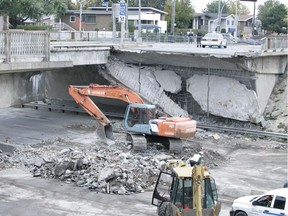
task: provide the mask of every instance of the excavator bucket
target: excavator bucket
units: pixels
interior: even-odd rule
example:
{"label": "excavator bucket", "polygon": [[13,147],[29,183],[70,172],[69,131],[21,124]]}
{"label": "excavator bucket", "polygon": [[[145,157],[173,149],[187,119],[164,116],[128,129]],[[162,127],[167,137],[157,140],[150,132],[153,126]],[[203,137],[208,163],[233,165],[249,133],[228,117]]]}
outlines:
{"label": "excavator bucket", "polygon": [[104,126],[104,129],[106,138],[114,141],[114,137],[112,127],[111,125],[108,125]]}
{"label": "excavator bucket", "polygon": [[105,126],[102,125],[98,123],[97,127],[96,128],[96,135],[98,140],[105,143],[110,144],[111,144],[115,143],[113,134],[112,127],[110,124]]}

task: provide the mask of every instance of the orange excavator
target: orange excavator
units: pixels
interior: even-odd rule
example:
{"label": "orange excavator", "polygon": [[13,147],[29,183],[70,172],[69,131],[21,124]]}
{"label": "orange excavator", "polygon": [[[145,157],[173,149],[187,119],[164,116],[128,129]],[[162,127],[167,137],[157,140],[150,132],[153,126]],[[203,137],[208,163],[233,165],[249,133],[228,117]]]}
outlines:
{"label": "orange excavator", "polygon": [[164,116],[157,118],[157,110],[155,105],[145,104],[142,98],[135,92],[129,89],[122,87],[119,85],[105,85],[91,84],[88,86],[76,86],[70,85],[68,88],[69,93],[77,103],[102,126],[105,141],[114,139],[111,122],[93,101],[90,96],[115,99],[121,100],[128,103],[124,118],[124,125],[127,132],[127,141],[131,142],[134,150],[143,150],[147,149],[147,142],[161,143],[169,147],[170,151],[178,153],[182,151],[182,145],[181,138],[187,138],[195,136],[196,130],[196,121],[186,117],[170,117]]}

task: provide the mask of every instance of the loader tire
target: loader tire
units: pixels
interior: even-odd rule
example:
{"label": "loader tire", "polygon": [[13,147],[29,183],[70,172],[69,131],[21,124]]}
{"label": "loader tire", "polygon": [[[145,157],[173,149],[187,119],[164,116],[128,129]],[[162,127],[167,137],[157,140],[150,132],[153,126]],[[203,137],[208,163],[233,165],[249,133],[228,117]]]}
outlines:
{"label": "loader tire", "polygon": [[169,216],[170,214],[168,208],[169,210],[169,202],[163,202],[161,206],[159,207],[158,208],[158,216]]}

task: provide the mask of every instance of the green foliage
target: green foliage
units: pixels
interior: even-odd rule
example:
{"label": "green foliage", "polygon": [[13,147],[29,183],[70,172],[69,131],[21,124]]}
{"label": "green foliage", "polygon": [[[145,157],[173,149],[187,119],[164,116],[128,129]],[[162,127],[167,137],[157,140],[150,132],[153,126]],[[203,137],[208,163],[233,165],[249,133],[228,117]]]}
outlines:
{"label": "green foliage", "polygon": [[243,4],[239,1],[234,2],[233,0],[232,3],[231,1],[229,5],[229,9],[228,13],[236,15],[236,2],[238,2],[237,7],[237,14],[240,15],[246,15],[250,14],[250,12],[247,6]]}
{"label": "green foliage", "polygon": [[226,33],[226,29],[224,28],[222,28],[221,31],[221,33]]}
{"label": "green foliage", "polygon": [[232,14],[236,14],[236,2],[238,2],[237,7],[237,14],[240,15],[247,15],[250,13],[248,7],[243,4],[239,1],[229,1],[229,2],[222,0],[213,0],[213,1],[207,4],[205,9],[202,11],[205,13],[218,13],[219,1],[220,3],[220,11],[223,7],[222,13]]}
{"label": "green foliage", "polygon": [[0,14],[3,15],[8,15],[10,24],[16,29],[17,25],[23,24],[25,20],[30,19],[28,18],[35,20],[40,20],[43,15],[51,15],[53,14],[59,16],[65,13],[67,9],[67,6],[68,0],[1,0],[0,3]]}
{"label": "green foliage", "polygon": [[[165,4],[165,0],[141,0],[141,7],[153,7],[160,10],[164,10]],[[139,3],[139,0],[129,0],[129,6],[134,7],[138,7]]]}
{"label": "green foliage", "polygon": [[17,29],[21,29],[33,31],[51,31],[52,29],[52,27],[47,25],[19,25],[18,24]]}
{"label": "green foliage", "polygon": [[222,13],[229,13],[229,4],[228,6],[225,2],[227,1],[220,0],[213,0],[212,2],[208,3],[204,9],[203,10],[204,13],[218,13],[219,1],[220,1],[220,9],[221,9],[223,5],[223,8]]}
{"label": "green foliage", "polygon": [[[141,0],[141,7],[152,7],[157,9],[164,10],[165,0]],[[89,7],[91,6],[98,7],[102,6],[102,4],[103,0],[87,0],[87,2],[85,5],[85,7]],[[129,7],[138,7],[139,5],[139,0],[129,0],[128,5],[129,3]],[[112,3],[119,3],[120,0],[110,0],[109,5],[111,8]],[[124,1],[127,2],[127,0]]]}
{"label": "green foliage", "polygon": [[287,33],[287,19],[285,22],[285,18],[287,15],[287,9],[284,4],[279,4],[281,3],[277,0],[268,0],[264,2],[264,5],[260,5],[258,8],[258,19],[260,19],[262,23],[262,28],[268,32],[272,32],[283,33]]}
{"label": "green foliage", "polygon": [[[183,28],[187,28],[191,27],[191,20],[193,16],[193,9],[190,0],[174,0],[176,1],[175,8],[175,20],[176,28],[180,29]],[[169,28],[171,28],[172,18],[172,1],[170,0],[166,0],[164,11],[168,13],[168,15],[166,15],[165,19],[167,22],[168,29]]]}
{"label": "green foliage", "polygon": [[157,28],[155,28],[153,31],[154,34],[157,34],[161,31]]}
{"label": "green foliage", "polygon": [[134,23],[132,22],[128,22],[128,31],[130,32],[134,32],[135,26],[134,28]]}

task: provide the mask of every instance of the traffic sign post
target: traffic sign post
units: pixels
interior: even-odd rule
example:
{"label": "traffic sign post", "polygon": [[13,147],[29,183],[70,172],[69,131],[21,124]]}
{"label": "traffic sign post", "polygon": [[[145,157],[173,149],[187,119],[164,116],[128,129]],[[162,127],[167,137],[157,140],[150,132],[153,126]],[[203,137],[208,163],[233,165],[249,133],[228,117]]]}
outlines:
{"label": "traffic sign post", "polygon": [[120,18],[120,22],[125,22],[126,10],[126,5],[125,1],[120,1],[120,4],[119,11],[120,9],[119,13],[120,17],[118,18]]}
{"label": "traffic sign post", "polygon": [[121,43],[123,43],[125,26],[126,9],[126,5],[125,1],[121,0],[119,4],[120,8],[119,6],[119,20],[121,23]]}

